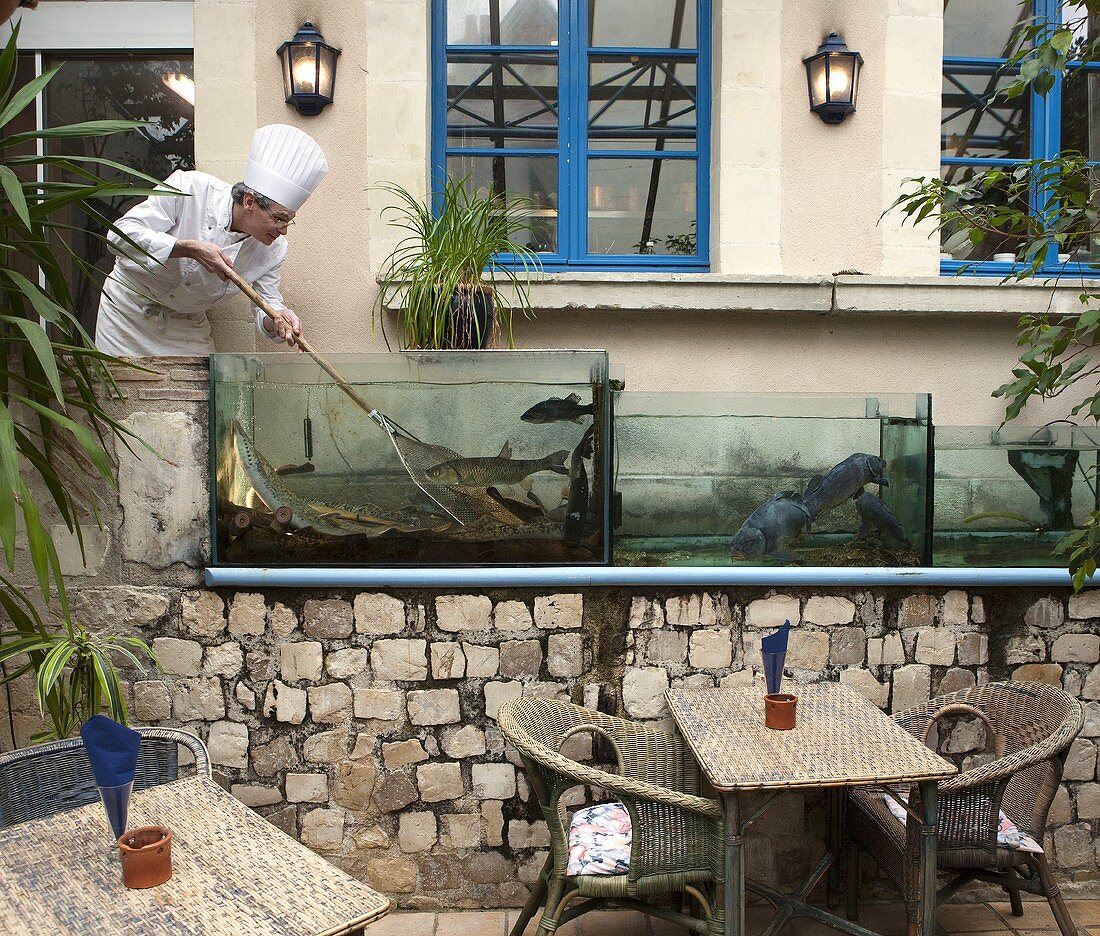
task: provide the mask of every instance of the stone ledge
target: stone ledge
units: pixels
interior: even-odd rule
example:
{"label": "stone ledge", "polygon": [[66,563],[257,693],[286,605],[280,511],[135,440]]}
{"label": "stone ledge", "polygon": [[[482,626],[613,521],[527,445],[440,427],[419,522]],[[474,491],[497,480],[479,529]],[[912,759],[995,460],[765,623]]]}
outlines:
{"label": "stone ledge", "polygon": [[973,277],[880,277],[852,275],[832,277],[725,276],[709,274],[591,273],[549,273],[530,287],[532,305],[536,311],[554,309],[636,312],[670,311],[773,312],[831,314],[887,313],[1019,315],[1028,312],[1078,312],[1081,281],[1060,285],[1048,280],[1024,284],[1001,285],[996,279]]}

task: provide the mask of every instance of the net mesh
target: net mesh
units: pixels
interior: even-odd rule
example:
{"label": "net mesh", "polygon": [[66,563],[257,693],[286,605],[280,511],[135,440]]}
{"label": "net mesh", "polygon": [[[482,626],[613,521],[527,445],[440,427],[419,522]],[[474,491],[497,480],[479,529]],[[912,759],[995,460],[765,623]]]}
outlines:
{"label": "net mesh", "polygon": [[441,484],[430,479],[427,471],[443,462],[460,458],[459,454],[443,446],[424,443],[382,414],[375,411],[370,416],[388,435],[403,465],[414,483],[421,491],[461,525],[466,525],[482,518],[489,517],[508,524],[522,523],[523,519],[483,489]]}

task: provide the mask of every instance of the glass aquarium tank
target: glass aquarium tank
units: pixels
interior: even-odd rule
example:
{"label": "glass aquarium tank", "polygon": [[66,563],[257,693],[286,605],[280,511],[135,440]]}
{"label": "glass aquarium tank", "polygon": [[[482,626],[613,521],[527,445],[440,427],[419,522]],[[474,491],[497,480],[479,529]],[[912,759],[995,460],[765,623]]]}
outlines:
{"label": "glass aquarium tank", "polygon": [[615,565],[692,566],[761,565],[846,566],[913,566],[931,563],[931,402],[929,394],[864,396],[837,394],[734,394],[703,392],[627,393],[615,397],[614,485],[621,498],[621,525],[615,530]]}
{"label": "glass aquarium tank", "polygon": [[1055,544],[1067,533],[1084,524],[1091,512],[1100,508],[1096,471],[1100,457],[1100,429],[1054,423],[1039,427],[970,427],[938,426],[934,429],[935,462],[933,542],[934,565],[950,567],[1064,567],[1067,557],[1054,554]]}
{"label": "glass aquarium tank", "polygon": [[608,443],[610,408],[607,353],[601,351],[443,352],[331,354],[327,369],[307,354],[217,354],[210,356],[213,564],[227,566],[542,565],[603,564],[609,561]]}

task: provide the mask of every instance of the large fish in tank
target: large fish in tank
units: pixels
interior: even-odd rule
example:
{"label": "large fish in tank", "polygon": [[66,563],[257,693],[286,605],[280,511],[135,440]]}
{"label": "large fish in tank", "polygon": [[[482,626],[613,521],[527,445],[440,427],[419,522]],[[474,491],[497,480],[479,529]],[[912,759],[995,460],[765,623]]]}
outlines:
{"label": "large fish in tank", "polygon": [[551,471],[562,474],[570,473],[564,462],[570,455],[569,450],[562,450],[538,459],[512,459],[510,443],[506,442],[496,457],[474,457],[454,459],[431,466],[425,473],[430,480],[439,484],[484,488],[502,484],[518,484],[532,474],[542,471]]}
{"label": "large fish in tank", "polygon": [[595,411],[595,403],[590,403],[586,405],[581,404],[579,394],[573,393],[564,398],[553,397],[538,403],[531,407],[520,416],[521,420],[529,423],[540,424],[568,421],[579,423],[586,417],[593,416]]}
{"label": "large fish in tank", "polygon": [[731,559],[741,559],[763,556],[792,560],[796,558],[789,548],[792,543],[810,523],[811,516],[796,491],[783,491],[773,495],[744,521],[731,542]]}
{"label": "large fish in tank", "polygon": [[868,483],[889,486],[885,474],[885,461],[881,457],[862,453],[854,453],[833,467],[816,483],[811,482],[803,498],[803,502],[812,520],[850,500],[856,498]]}

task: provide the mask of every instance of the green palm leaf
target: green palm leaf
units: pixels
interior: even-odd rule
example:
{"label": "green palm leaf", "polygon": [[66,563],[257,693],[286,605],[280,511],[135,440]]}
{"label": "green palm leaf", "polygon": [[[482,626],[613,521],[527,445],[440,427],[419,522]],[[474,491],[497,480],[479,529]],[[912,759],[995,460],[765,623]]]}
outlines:
{"label": "green palm leaf", "polygon": [[[104,482],[115,485],[109,450],[120,445],[132,450],[142,443],[104,408],[118,391],[111,368],[131,366],[97,350],[74,314],[70,271],[96,272],[74,253],[67,242],[69,209],[76,209],[113,228],[97,206],[106,198],[149,194],[159,181],[119,163],[93,157],[11,153],[18,144],[125,133],[141,125],[132,121],[103,120],[12,134],[0,141],[0,429],[0,537],[7,574],[0,573],[0,608],[15,630],[0,634],[0,662],[8,663],[3,682],[33,670],[37,703],[48,721],[44,736],[60,737],[71,733],[106,700],[114,718],[126,718],[125,702],[112,654],[141,670],[150,648],[138,637],[97,637],[71,618],[60,562],[50,526],[59,516],[84,551],[82,525],[89,516],[100,523],[99,492]],[[56,73],[56,69],[17,87],[16,68],[18,26],[0,51],[0,126],[6,126],[37,98]],[[25,593],[16,583],[25,566],[33,573],[39,597]],[[107,168],[135,181],[140,188],[103,180],[96,173]],[[64,181],[42,180],[43,169],[68,174]]]}

